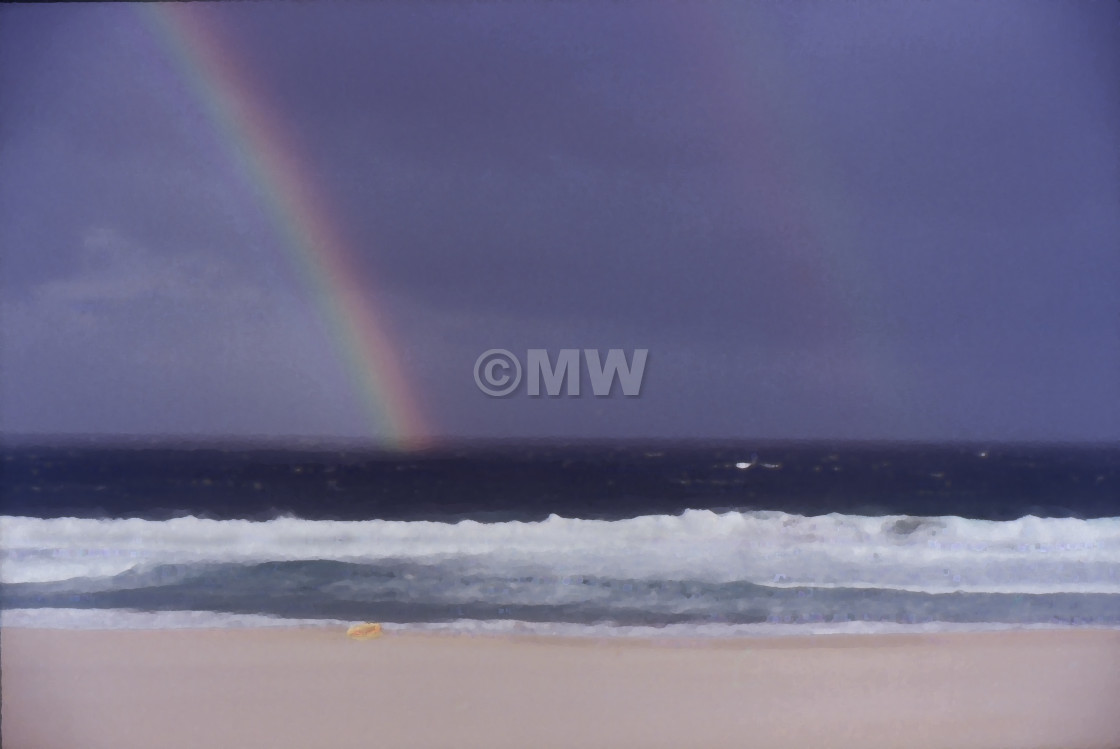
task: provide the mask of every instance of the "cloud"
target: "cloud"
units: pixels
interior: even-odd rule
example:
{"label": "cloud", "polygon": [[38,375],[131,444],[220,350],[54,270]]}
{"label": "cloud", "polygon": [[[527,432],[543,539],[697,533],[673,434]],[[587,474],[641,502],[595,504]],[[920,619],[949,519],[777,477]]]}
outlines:
{"label": "cloud", "polygon": [[78,262],[61,274],[0,303],[0,348],[6,376],[0,390],[5,431],[84,431],[153,432],[162,424],[173,432],[315,434],[336,432],[364,434],[368,428],[354,405],[351,387],[313,309],[281,287],[259,285],[233,265],[206,253],[162,254],[140,245],[114,228],[96,225],[84,231]]}
{"label": "cloud", "polygon": [[[1115,344],[1120,214],[1113,154],[1120,113],[1113,5],[942,6],[778,5],[630,8],[626,5],[278,4],[204,8],[263,103],[265,120],[285,128],[298,149],[291,161],[325,205],[397,338],[402,359],[440,427],[457,434],[704,434],[970,436],[1116,435],[1120,350]],[[155,38],[128,6],[86,6],[71,12],[15,6],[0,25],[0,95],[5,105],[0,193],[4,424],[47,429],[365,433],[339,356],[301,274],[287,259],[259,183]],[[649,347],[652,356],[648,394],[626,404],[480,400],[469,371],[486,348]]]}

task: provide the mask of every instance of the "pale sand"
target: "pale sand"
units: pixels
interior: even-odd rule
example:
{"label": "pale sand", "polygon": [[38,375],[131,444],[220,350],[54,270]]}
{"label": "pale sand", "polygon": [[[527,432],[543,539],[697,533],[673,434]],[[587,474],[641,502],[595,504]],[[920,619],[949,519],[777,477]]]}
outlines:
{"label": "pale sand", "polygon": [[1120,747],[1120,631],[1088,630],[926,635],[853,635],[661,644],[569,640],[397,635],[359,643],[334,630],[63,631],[6,628],[2,631],[2,736],[5,749],[197,748],[339,749],[345,747],[581,747],[912,747],[1062,747]]}

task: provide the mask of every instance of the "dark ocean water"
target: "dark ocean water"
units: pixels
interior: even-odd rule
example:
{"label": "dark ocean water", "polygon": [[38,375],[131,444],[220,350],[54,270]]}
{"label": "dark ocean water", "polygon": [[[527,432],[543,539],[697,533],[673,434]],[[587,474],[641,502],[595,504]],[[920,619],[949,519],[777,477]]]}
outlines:
{"label": "dark ocean water", "polygon": [[619,519],[696,509],[771,510],[808,515],[835,513],[871,515],[953,516],[1007,521],[1031,514],[1042,517],[1112,517],[1120,515],[1120,447],[994,446],[759,445],[755,444],[533,445],[462,448],[406,456],[355,449],[330,450],[227,447],[10,447],[5,450],[0,508],[5,515],[166,519],[186,515],[223,519],[263,519],[287,515],[313,520],[423,519],[542,520],[553,514],[573,518]]}
{"label": "dark ocean water", "polygon": [[50,626],[128,626],[140,615],[147,626],[234,622],[236,617],[263,616],[286,620],[377,620],[404,626],[445,626],[467,630],[530,624],[546,632],[564,627],[613,632],[636,626],[677,633],[732,633],[755,627],[799,628],[1071,625],[1120,626],[1120,447],[959,445],[773,444],[573,444],[479,445],[405,455],[350,448],[74,444],[54,447],[9,443],[4,452],[0,517],[0,605],[7,625],[29,622]]}

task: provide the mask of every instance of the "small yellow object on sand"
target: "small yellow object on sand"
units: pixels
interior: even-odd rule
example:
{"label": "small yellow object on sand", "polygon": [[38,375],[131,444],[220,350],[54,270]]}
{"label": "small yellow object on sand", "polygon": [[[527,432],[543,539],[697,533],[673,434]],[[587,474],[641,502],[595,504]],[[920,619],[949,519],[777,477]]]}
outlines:
{"label": "small yellow object on sand", "polygon": [[367,640],[376,638],[381,636],[382,632],[382,627],[380,623],[375,623],[365,622],[351,626],[347,631],[347,634],[350,638],[358,640]]}

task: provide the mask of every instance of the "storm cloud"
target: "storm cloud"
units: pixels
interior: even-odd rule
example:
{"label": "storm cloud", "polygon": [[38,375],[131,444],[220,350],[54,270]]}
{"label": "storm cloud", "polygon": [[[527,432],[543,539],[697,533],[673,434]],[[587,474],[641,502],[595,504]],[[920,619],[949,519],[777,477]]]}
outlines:
{"label": "storm cloud", "polygon": [[[273,117],[291,136],[397,341],[397,353],[436,437],[686,437],[1028,440],[1120,440],[1120,11],[1115,4],[616,4],[306,4],[265,2],[208,6],[199,11]],[[134,6],[6,6],[0,12],[0,191],[2,428],[11,433],[369,436],[354,383],[304,270],[292,263],[251,171],[205,107],[206,88],[191,84],[158,29]],[[649,348],[650,359],[641,398],[486,398],[471,377],[476,356],[492,348]]]}

